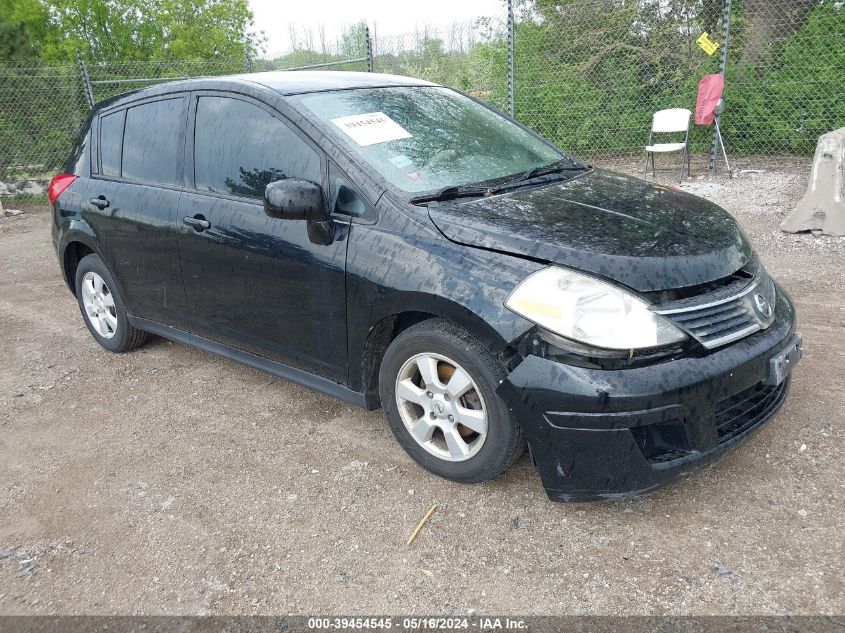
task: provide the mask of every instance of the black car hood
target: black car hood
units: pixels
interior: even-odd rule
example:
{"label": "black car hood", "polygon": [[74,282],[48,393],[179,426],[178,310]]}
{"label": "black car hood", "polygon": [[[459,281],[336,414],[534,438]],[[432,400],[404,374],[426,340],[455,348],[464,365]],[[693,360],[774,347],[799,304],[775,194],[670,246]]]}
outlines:
{"label": "black car hood", "polygon": [[538,259],[597,274],[642,292],[697,285],[731,275],[754,257],[752,249],[734,219],[717,205],[695,196],[609,171],[594,170],[580,177],[470,201],[458,200],[429,205],[429,218],[450,241]]}

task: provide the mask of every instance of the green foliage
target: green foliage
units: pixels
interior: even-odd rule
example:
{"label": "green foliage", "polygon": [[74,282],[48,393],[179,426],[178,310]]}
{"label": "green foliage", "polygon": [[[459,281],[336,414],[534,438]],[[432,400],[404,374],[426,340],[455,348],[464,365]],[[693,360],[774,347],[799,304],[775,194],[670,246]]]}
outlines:
{"label": "green foliage", "polygon": [[[55,171],[64,161],[88,112],[76,59],[76,50],[88,61],[92,79],[158,78],[244,72],[246,59],[256,54],[262,41],[251,31],[252,15],[246,0],[0,0],[0,61],[11,62],[0,65],[0,177],[7,178],[10,174],[21,179]],[[95,97],[100,100],[135,86],[124,84],[107,84],[95,87]]]}
{"label": "green foliage", "polygon": [[0,41],[0,60],[40,58],[47,61],[74,60],[77,50],[88,60],[200,60],[254,56],[262,45],[262,39],[251,31],[254,19],[246,0],[0,0],[0,34],[6,34]]}
{"label": "green foliage", "polygon": [[40,56],[43,47],[49,36],[49,14],[46,6],[38,0],[0,0],[0,61],[32,60]]}
{"label": "green foliage", "polygon": [[345,29],[338,39],[331,41],[327,39],[325,30],[321,27],[316,34],[310,29],[297,30],[294,26],[290,26],[290,35],[293,51],[270,60],[258,60],[252,63],[252,71],[266,71],[305,68],[316,65],[328,70],[367,71],[367,61],[349,63],[348,59],[365,59],[367,52],[367,25],[362,22]]}
{"label": "green foliage", "polygon": [[15,65],[0,65],[0,180],[5,180],[10,173],[19,178],[41,177],[60,166],[66,158],[87,114],[77,68],[71,65],[30,67]]}
{"label": "green foliage", "polygon": [[342,61],[344,58],[340,55],[319,52],[307,50],[297,50],[278,57],[271,61],[261,63],[261,70],[282,70],[288,68],[298,68],[318,64],[323,64]]}
{"label": "green foliage", "polygon": [[[0,66],[0,179],[11,173],[21,178],[60,167],[88,111],[74,57],[80,49],[93,79],[198,76],[301,67],[363,57],[366,52],[365,24],[354,24],[334,42],[325,42],[325,32],[305,33],[293,52],[273,60],[253,60],[264,42],[255,32],[247,0],[0,0],[0,61],[15,61]],[[515,0],[515,102],[517,118],[569,151],[589,158],[642,152],[654,111],[670,107],[694,107],[699,78],[718,69],[719,54],[709,57],[694,42],[705,29],[719,42],[723,0]],[[734,0],[725,96],[728,108],[721,120],[728,150],[744,154],[813,153],[818,135],[845,125],[845,5],[839,0]],[[503,24],[484,19],[441,33],[418,32],[409,38],[375,39],[375,71],[411,75],[455,87],[505,110],[507,105],[508,49]],[[693,151],[709,150],[711,128],[695,126],[692,131]],[[128,84],[98,84],[94,94],[98,101],[135,86]],[[366,61],[336,66],[348,70],[366,70]]]}
{"label": "green foliage", "polygon": [[471,48],[465,61],[467,84],[462,88],[471,95],[484,100],[506,111],[508,94],[507,88],[508,58],[507,43],[502,40],[493,40],[477,44]]}
{"label": "green foliage", "polygon": [[360,22],[345,31],[342,36],[338,52],[343,57],[348,59],[360,57],[366,53],[367,24],[363,22]]}
{"label": "green foliage", "polygon": [[[515,117],[563,147],[585,157],[642,152],[654,111],[672,107],[694,108],[700,77],[718,71],[719,55],[707,56],[694,42],[705,29],[720,43],[722,0],[522,0],[516,2],[515,55]],[[811,154],[820,134],[845,124],[845,6],[837,0],[791,0],[778,7],[755,0],[734,0],[725,97],[728,109],[721,122],[729,150],[743,154]],[[501,31],[465,49],[444,44],[442,38],[423,33],[412,46],[376,56],[376,70],[416,76],[460,88],[503,108],[507,101],[507,41]],[[692,151],[707,152],[711,142],[711,127],[694,125],[691,131]]]}
{"label": "green foliage", "polygon": [[757,153],[763,148],[770,153],[812,153],[820,135],[845,124],[845,6],[830,0],[822,0],[808,14],[804,23],[781,42],[771,42],[760,60],[743,60],[729,68],[726,94],[731,114],[724,117],[724,132],[731,140],[733,149],[743,153]]}
{"label": "green foliage", "polygon": [[[646,0],[639,2],[568,2],[541,0],[532,5],[539,19],[528,19],[516,25],[516,116],[566,149],[582,155],[641,151],[647,137],[653,111],[672,107],[694,107],[699,77],[717,70],[717,58],[709,58],[693,43],[704,28],[696,20],[700,7],[697,3],[681,1],[665,2]],[[693,131],[693,149],[703,149],[708,141],[706,132]]]}
{"label": "green foliage", "polygon": [[433,35],[424,31],[413,34],[410,42],[405,38],[397,42],[377,42],[374,69],[378,72],[407,75],[454,87],[501,108],[507,106],[507,88],[508,58],[506,42],[501,38],[494,36],[489,22],[482,18],[472,26],[473,34],[479,36],[470,43],[464,38],[468,33],[458,31],[443,35]]}

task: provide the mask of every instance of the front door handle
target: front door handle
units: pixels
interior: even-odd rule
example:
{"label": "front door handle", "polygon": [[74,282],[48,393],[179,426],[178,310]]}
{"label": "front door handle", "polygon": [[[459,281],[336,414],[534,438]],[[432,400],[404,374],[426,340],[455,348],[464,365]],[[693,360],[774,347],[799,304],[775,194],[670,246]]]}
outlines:
{"label": "front door handle", "polygon": [[194,228],[197,232],[201,232],[205,230],[210,228],[210,222],[205,219],[200,213],[192,217],[188,216],[183,218],[183,223]]}
{"label": "front door handle", "polygon": [[106,198],[104,195],[100,195],[100,196],[90,199],[90,204],[96,207],[101,210],[102,210],[110,206],[110,202]]}

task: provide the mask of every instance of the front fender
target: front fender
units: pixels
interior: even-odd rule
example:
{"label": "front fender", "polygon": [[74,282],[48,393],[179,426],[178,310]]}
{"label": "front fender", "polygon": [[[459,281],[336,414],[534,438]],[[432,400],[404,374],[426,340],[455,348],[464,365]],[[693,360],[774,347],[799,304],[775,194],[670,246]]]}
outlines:
{"label": "front fender", "polygon": [[507,323],[500,323],[498,328],[473,311],[473,306],[462,301],[460,297],[448,297],[410,290],[394,291],[380,296],[372,306],[367,319],[373,326],[382,320],[408,312],[425,313],[448,320],[471,332],[493,353],[498,353],[515,337],[514,332],[518,335],[520,329],[514,320]]}
{"label": "front fender", "polygon": [[513,341],[532,327],[531,323],[504,307],[505,299],[517,284],[543,264],[516,257],[452,243],[435,231],[430,235],[409,235],[403,231],[391,231],[373,225],[355,226],[351,234],[347,260],[347,311],[350,388],[361,389],[364,382],[363,374],[356,369],[363,367],[369,337],[384,320],[408,312],[425,313],[452,321],[472,333],[492,354],[499,354]]}

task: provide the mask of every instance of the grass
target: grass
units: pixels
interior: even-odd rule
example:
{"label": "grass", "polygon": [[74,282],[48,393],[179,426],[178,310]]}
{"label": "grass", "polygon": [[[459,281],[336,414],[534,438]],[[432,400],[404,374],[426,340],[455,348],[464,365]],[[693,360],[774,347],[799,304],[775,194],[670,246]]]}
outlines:
{"label": "grass", "polygon": [[14,195],[0,198],[5,209],[13,209],[20,205],[30,206],[41,205],[48,205],[49,203],[46,192],[43,194],[18,196]]}

